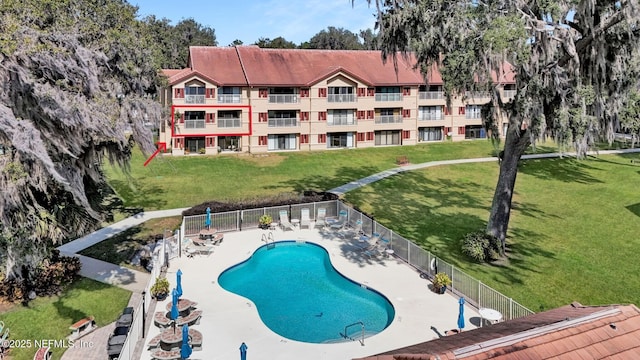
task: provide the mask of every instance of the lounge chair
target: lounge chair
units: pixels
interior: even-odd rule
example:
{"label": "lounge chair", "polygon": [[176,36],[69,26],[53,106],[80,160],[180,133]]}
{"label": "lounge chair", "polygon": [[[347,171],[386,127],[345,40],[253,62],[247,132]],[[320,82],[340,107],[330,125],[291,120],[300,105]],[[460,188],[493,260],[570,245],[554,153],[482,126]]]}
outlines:
{"label": "lounge chair", "polygon": [[309,209],[307,208],[302,208],[301,211],[300,228],[304,227],[305,226],[308,228],[310,228],[311,222],[309,211]]}
{"label": "lounge chair", "polygon": [[323,228],[327,226],[326,219],[326,208],[318,208],[314,226],[317,227],[323,227]]}
{"label": "lounge chair", "polygon": [[347,222],[347,218],[348,214],[346,210],[341,210],[337,219],[333,221],[329,222],[330,228],[333,230],[341,230],[346,226]]}
{"label": "lounge chair", "polygon": [[285,210],[281,210],[280,212],[279,210],[280,223],[280,227],[284,230],[290,229],[291,230],[295,230],[295,229],[294,225],[290,222],[288,216],[288,212]]}

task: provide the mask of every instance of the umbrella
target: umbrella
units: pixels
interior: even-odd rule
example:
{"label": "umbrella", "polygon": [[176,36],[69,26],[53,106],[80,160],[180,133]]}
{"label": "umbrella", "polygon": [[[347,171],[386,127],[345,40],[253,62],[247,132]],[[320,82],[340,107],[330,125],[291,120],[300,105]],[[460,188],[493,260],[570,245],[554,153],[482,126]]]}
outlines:
{"label": "umbrella", "polygon": [[170,319],[175,321],[178,317],[179,316],[178,307],[178,297],[176,289],[174,288],[172,292],[172,304],[170,314]]}
{"label": "umbrella", "polygon": [[189,344],[189,332],[188,325],[185,324],[182,328],[182,344],[180,354],[182,359],[186,359],[189,358],[192,352],[192,348]]}
{"label": "umbrella", "polygon": [[246,344],[243,342],[240,347],[240,354],[241,360],[246,360],[246,353],[248,348]]}
{"label": "umbrella", "polygon": [[206,212],[205,226],[208,230],[210,228],[211,224],[211,211],[210,207],[207,207]]}
{"label": "umbrella", "polygon": [[176,290],[178,297],[182,296],[183,293],[181,283],[181,279],[182,273],[180,269],[179,269],[176,274],[176,278],[177,282]]}
{"label": "umbrella", "polygon": [[459,312],[457,325],[461,332],[464,327],[465,327],[464,314],[464,305],[465,301],[464,297],[461,297],[459,300]]}

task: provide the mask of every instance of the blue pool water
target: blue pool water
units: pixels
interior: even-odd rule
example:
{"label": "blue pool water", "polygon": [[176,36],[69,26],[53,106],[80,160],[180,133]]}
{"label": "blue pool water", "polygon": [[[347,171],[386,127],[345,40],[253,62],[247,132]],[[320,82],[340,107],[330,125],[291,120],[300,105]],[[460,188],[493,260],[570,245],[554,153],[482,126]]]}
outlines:
{"label": "blue pool water", "polygon": [[[224,271],[218,278],[220,286],[229,291],[247,298],[253,301],[264,324],[277,334],[289,339],[311,343],[322,343],[344,341],[343,333],[347,325],[362,322],[367,336],[381,332],[392,322],[395,314],[392,304],[380,293],[347,279],[334,269],[325,249],[315,244],[302,242],[284,241],[265,245],[257,249],[249,259]],[[359,324],[348,328],[347,335],[355,339],[361,339],[362,328]]]}

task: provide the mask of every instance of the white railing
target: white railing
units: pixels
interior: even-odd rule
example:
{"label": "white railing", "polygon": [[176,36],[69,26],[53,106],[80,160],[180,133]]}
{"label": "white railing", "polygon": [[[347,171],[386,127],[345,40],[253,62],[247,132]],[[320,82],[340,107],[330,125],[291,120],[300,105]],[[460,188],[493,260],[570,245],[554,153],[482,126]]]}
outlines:
{"label": "white railing", "polygon": [[482,98],[486,98],[490,97],[488,92],[486,91],[468,91],[464,93],[467,98],[475,98],[473,99]]}
{"label": "white railing", "polygon": [[382,115],[378,116],[375,116],[374,120],[375,124],[385,124],[398,123],[402,123],[403,121],[403,116],[401,115]]}
{"label": "white railing", "polygon": [[356,101],[356,98],[354,94],[329,94],[327,97],[327,101],[330,102],[352,102]]}
{"label": "white railing", "polygon": [[218,102],[221,103],[241,103],[241,95],[239,94],[218,94]]}
{"label": "white railing", "polygon": [[356,120],[351,116],[339,116],[333,115],[332,118],[329,118],[326,125],[331,126],[352,125],[356,125]]}
{"label": "white railing", "polygon": [[297,118],[268,118],[268,127],[293,127],[297,126]]}
{"label": "white railing", "polygon": [[237,128],[242,126],[240,118],[226,118],[222,117],[218,119],[218,128]]}
{"label": "white railing", "polygon": [[419,116],[418,120],[442,120],[444,119],[444,115],[441,111],[441,113],[433,113],[428,112],[424,113],[420,113]]}
{"label": "white railing", "polygon": [[205,120],[203,119],[201,120],[184,120],[184,123],[185,129],[204,129],[205,127]]}
{"label": "white railing", "polygon": [[402,99],[402,94],[400,93],[376,93],[375,96],[375,101],[401,101]]}
{"label": "white railing", "polygon": [[[363,232],[370,234],[377,233],[383,238],[389,241],[389,245],[394,251],[394,256],[411,266],[430,279],[438,272],[444,272],[451,278],[452,282],[450,291],[456,295],[465,297],[469,304],[478,308],[483,307],[488,307],[501,312],[506,320],[533,314],[534,312],[467,274],[400,235],[340,201],[333,200],[324,202],[319,202],[241,210],[211,214],[211,226],[221,231],[239,231],[257,228],[259,224],[259,219],[262,215],[269,214],[274,219],[278,219],[280,210],[285,210],[289,212],[289,218],[300,218],[302,209],[307,208],[314,218],[319,208],[325,208],[327,217],[337,217],[341,210],[346,210],[348,222],[353,228],[359,223]],[[205,227],[206,215],[202,214],[183,217],[183,222],[181,227],[183,236],[197,234]]]}
{"label": "white railing", "polygon": [[419,92],[419,99],[424,100],[428,100],[443,99],[444,97],[444,92],[440,91],[426,91],[424,92]]}
{"label": "white railing", "polygon": [[297,103],[298,101],[298,95],[296,94],[269,94],[268,102],[271,103]]}
{"label": "white railing", "polygon": [[478,119],[482,117],[480,112],[466,112],[465,117],[467,119]]}
{"label": "white railing", "polygon": [[506,98],[511,98],[515,97],[515,96],[517,92],[516,90],[503,90],[503,97]]}
{"label": "white railing", "polygon": [[185,103],[188,104],[205,104],[205,96],[203,95],[185,95]]}

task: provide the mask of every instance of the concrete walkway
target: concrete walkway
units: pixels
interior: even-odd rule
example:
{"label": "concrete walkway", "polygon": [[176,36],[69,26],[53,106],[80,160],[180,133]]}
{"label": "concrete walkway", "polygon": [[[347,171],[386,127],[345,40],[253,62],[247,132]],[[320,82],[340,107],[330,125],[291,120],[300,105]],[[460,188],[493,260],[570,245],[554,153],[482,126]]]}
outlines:
{"label": "concrete walkway", "polygon": [[[435,166],[459,164],[469,163],[490,162],[498,162],[498,157],[486,157],[482,158],[477,158],[452,160],[434,161],[404,166],[387,170],[343,185],[330,190],[328,192],[341,196],[348,192],[380,180],[403,172],[417,170]],[[577,157],[575,152],[570,153],[549,153],[526,155],[522,156],[523,160],[532,159],[554,158],[563,157]],[[588,152],[588,154],[593,156],[609,154],[614,154],[633,153],[640,152],[640,147],[635,149],[613,150],[606,150],[595,152]]]}

